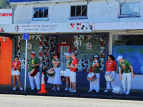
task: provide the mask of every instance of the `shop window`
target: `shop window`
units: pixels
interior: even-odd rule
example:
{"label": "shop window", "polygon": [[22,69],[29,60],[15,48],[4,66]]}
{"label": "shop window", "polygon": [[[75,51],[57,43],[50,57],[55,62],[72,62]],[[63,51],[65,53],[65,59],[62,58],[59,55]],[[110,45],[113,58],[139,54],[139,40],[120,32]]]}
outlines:
{"label": "shop window", "polygon": [[[71,13],[70,13],[70,19],[75,19],[79,17],[79,19],[84,19],[87,18],[87,5],[78,5],[78,6],[71,6]],[[80,16],[80,17],[79,17]]]}
{"label": "shop window", "polygon": [[140,17],[140,2],[126,2],[123,4],[124,3],[120,3],[120,9],[121,7],[119,18],[124,18],[128,17],[126,18],[131,17]]}
{"label": "shop window", "polygon": [[48,16],[47,18],[48,12],[48,7],[35,7],[34,9],[33,20],[44,20],[46,17],[46,20],[48,20]]}

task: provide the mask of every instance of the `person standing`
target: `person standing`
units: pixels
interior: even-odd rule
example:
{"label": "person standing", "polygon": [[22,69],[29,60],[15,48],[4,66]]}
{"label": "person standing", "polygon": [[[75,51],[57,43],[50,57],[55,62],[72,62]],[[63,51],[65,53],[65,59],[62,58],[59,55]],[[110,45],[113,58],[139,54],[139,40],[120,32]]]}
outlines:
{"label": "person standing", "polygon": [[[35,56],[35,52],[34,51],[31,53],[31,57],[28,61],[29,73],[28,71],[29,78],[31,89],[32,90],[34,90],[35,86],[34,88],[34,79],[37,87],[37,90],[40,90],[40,73],[39,73],[40,59],[39,58]],[[32,76],[31,78],[30,73],[33,69],[35,69],[39,72],[33,77]]]}
{"label": "person standing", "polygon": [[73,51],[71,54],[71,58],[73,59],[71,65],[67,65],[68,68],[70,68],[70,80],[72,88],[71,92],[77,92],[76,89],[76,74],[78,65],[78,61],[76,57],[76,55]]}
{"label": "person standing", "polygon": [[100,69],[99,69],[101,64],[99,60],[99,57],[96,53],[93,57],[93,61],[90,62],[89,71],[89,73],[93,72],[97,74],[96,75],[97,79],[91,82],[90,83],[90,90],[87,92],[90,92],[94,90],[96,90],[96,92],[99,92],[100,88]]}
{"label": "person standing", "polygon": [[[134,77],[133,67],[132,66],[128,60],[123,59],[123,58],[120,54],[117,58],[117,59],[119,62],[119,69],[120,79],[122,82],[123,87],[123,91],[122,94],[130,95],[128,94],[130,94],[131,84],[131,77]],[[121,74],[121,68],[123,71],[122,77]],[[126,86],[126,79],[127,81],[127,89]]]}
{"label": "person standing", "polygon": [[[66,91],[69,90],[69,91],[73,89],[71,88],[70,75],[70,68],[67,67],[67,65],[71,65],[72,61],[72,59],[70,53],[65,53],[67,60],[66,65],[66,69],[64,75],[66,78],[66,88],[65,89]],[[70,88],[68,89],[68,84],[70,81]]]}
{"label": "person standing", "polygon": [[112,74],[112,76],[113,80],[111,81],[107,81],[106,83],[106,87],[107,89],[103,92],[109,92],[110,88],[110,84],[112,87],[112,92],[113,94],[113,89],[115,86],[115,77],[117,66],[117,62],[116,64],[114,56],[110,55],[108,55],[108,61],[106,63],[106,70],[105,74]]}
{"label": "person standing", "polygon": [[56,89],[56,83],[57,85],[57,90],[60,90],[59,85],[61,85],[62,84],[60,71],[59,66],[60,68],[60,60],[57,54],[55,54],[57,53],[53,54],[52,64],[52,68],[50,69],[51,71],[54,70],[55,72],[55,76],[53,77],[48,77],[48,82],[46,83],[54,84],[54,87],[51,89],[54,90]]}
{"label": "person standing", "polygon": [[14,60],[12,64],[12,74],[11,74],[13,78],[13,82],[14,86],[13,90],[16,90],[16,78],[18,82],[20,87],[20,90],[24,90],[23,89],[21,85],[20,78],[20,73],[21,63],[18,59],[18,57],[19,56],[15,55]]}

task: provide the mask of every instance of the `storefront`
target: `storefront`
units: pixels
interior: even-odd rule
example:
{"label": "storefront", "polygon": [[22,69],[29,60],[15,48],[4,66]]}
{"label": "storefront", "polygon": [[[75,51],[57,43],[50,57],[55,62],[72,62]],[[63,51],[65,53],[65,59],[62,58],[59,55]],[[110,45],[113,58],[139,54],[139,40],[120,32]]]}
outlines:
{"label": "storefront", "polygon": [[[40,68],[41,66],[41,73],[43,67],[47,67],[50,68],[51,66],[51,64],[52,56],[55,52],[59,54],[61,63],[60,64],[61,75],[63,76],[65,69],[66,59],[64,55],[64,53],[69,52],[73,52],[73,51],[77,53],[78,63],[77,83],[77,86],[80,87],[88,87],[89,85],[89,83],[87,79],[88,69],[90,62],[93,58],[93,55],[98,54],[100,57],[101,65],[100,69],[101,71],[104,70],[105,66],[104,66],[107,56],[107,48],[105,44],[107,44],[108,34],[100,34],[96,35],[88,34],[62,34],[56,35],[58,34],[53,34],[45,35],[47,34],[42,35],[38,35],[32,34],[34,35],[30,35],[30,37],[28,41],[28,58],[30,58],[30,53],[34,50],[36,54],[36,56],[40,58],[41,62]],[[21,76],[22,80],[24,80],[24,70],[25,58],[24,60],[25,54],[25,42],[22,35],[18,35],[18,41],[17,50],[19,57],[20,62],[21,60],[22,65],[22,69]],[[101,75],[101,84],[102,88],[105,87],[105,82],[104,75]]]}
{"label": "storefront", "polygon": [[[41,62],[40,69],[41,67],[40,72],[42,72],[43,67],[51,67],[51,64],[52,56],[55,52],[59,54],[61,62],[60,65],[61,75],[63,76],[65,69],[65,65],[66,59],[64,55],[64,53],[69,52],[76,52],[77,54],[78,61],[77,84],[78,87],[89,87],[89,83],[87,79],[88,69],[90,63],[93,58],[93,55],[98,54],[100,57],[101,64],[100,69],[101,71],[105,71],[105,62],[107,61],[108,49],[108,33],[93,33],[92,31],[94,28],[93,24],[87,23],[77,23],[75,24],[71,23],[67,23],[65,24],[35,24],[21,24],[17,25],[13,24],[8,26],[4,25],[3,28],[5,32],[3,33],[14,34],[13,38],[17,39],[14,43],[13,47],[16,47],[18,49],[14,49],[18,52],[14,53],[19,55],[19,59],[21,62],[21,80],[22,84],[24,84],[25,56],[25,42],[23,39],[23,33],[29,33],[29,38],[27,47],[28,51],[27,56],[28,54],[28,58],[27,61],[30,57],[30,53],[34,50],[36,54],[36,56],[40,58]],[[102,72],[100,80],[101,79],[100,85],[102,89],[106,87],[105,77],[104,79],[104,75]],[[27,85],[29,85],[29,79],[27,75]],[[11,82],[12,84],[12,79]]]}

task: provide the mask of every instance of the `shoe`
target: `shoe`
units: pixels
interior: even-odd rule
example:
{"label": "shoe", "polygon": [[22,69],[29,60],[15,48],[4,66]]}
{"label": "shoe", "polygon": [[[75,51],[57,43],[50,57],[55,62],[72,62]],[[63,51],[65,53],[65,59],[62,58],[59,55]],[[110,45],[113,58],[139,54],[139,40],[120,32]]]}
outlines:
{"label": "shoe", "polygon": [[124,94],[129,95],[131,93],[128,91]]}
{"label": "shoe", "polygon": [[16,88],[16,87],[14,87],[13,89],[15,92]]}
{"label": "shoe", "polygon": [[96,92],[99,92],[99,90],[96,90]]}
{"label": "shoe", "polygon": [[35,88],[31,88],[32,92],[34,89]]}
{"label": "shoe", "polygon": [[50,90],[55,90],[55,87],[54,87]]}
{"label": "shoe", "polygon": [[20,88],[21,92],[23,89],[21,86]]}
{"label": "shoe", "polygon": [[94,90],[90,90],[87,92],[92,92]]}
{"label": "shoe", "polygon": [[38,91],[40,91],[40,88],[37,88]]}
{"label": "shoe", "polygon": [[104,92],[106,93],[110,91],[106,89]]}
{"label": "shoe", "polygon": [[65,91],[68,91],[70,89],[66,88],[65,87]]}
{"label": "shoe", "polygon": [[58,90],[60,90],[59,86],[57,89]]}
{"label": "shoe", "polygon": [[125,94],[126,92],[127,91],[123,91],[122,94]]}
{"label": "shoe", "polygon": [[70,91],[73,93],[78,92],[75,90]]}
{"label": "shoe", "polygon": [[69,91],[73,90],[71,89],[73,88],[69,88]]}

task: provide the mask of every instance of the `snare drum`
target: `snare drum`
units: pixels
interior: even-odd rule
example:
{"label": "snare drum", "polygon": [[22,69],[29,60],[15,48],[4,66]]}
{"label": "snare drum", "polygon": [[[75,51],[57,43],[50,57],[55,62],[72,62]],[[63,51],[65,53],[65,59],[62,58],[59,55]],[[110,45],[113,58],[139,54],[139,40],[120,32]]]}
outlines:
{"label": "snare drum", "polygon": [[34,77],[38,72],[39,71],[34,68],[35,69],[31,70],[30,75],[32,77]]}
{"label": "snare drum", "polygon": [[113,90],[114,94],[122,94],[123,90],[124,89],[120,86],[115,86]]}
{"label": "snare drum", "polygon": [[50,77],[54,77],[55,75],[55,71],[53,69],[52,71],[48,70],[46,71],[46,75]]}
{"label": "snare drum", "polygon": [[90,82],[92,82],[97,79],[96,74],[92,72],[93,73],[89,73],[87,76],[87,80]]}
{"label": "snare drum", "polygon": [[106,73],[105,76],[106,81],[113,81],[113,79],[112,74],[110,74]]}

